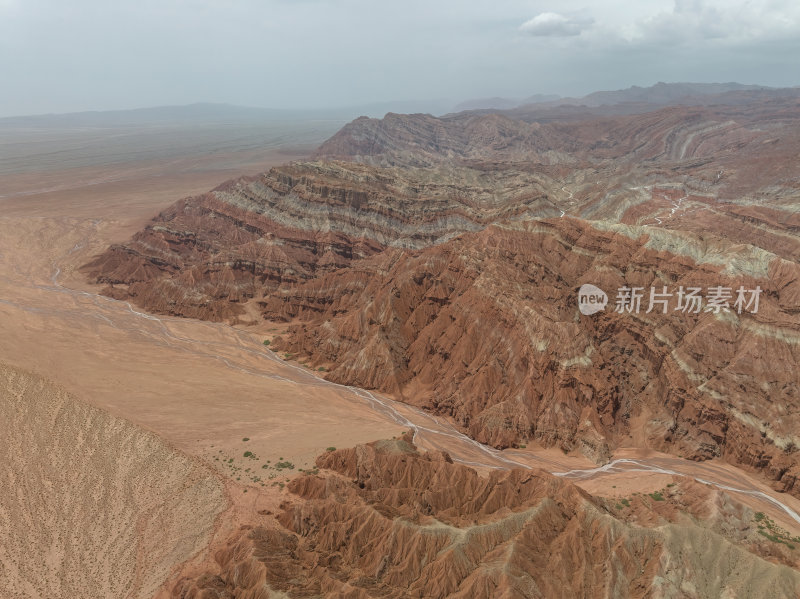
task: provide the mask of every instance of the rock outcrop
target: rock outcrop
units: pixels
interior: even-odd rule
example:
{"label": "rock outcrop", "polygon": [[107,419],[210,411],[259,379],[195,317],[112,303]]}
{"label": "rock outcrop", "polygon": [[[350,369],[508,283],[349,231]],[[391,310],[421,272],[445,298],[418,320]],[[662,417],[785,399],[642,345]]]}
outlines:
{"label": "rock outcrop", "polygon": [[[448,416],[477,440],[502,448],[532,440],[570,450],[578,448],[601,462],[610,448],[638,443],[696,459],[720,457],[763,471],[783,490],[798,493],[798,403],[797,338],[798,266],[751,247],[739,247],[711,237],[701,245],[689,235],[643,228],[616,226],[601,230],[583,221],[568,218],[494,226],[412,254],[395,249],[271,296],[262,306],[267,317],[297,322],[275,344],[277,349],[310,357],[312,365],[326,364],[330,380],[390,392],[411,403]],[[647,314],[650,288],[675,294],[680,287],[762,288],[758,313],[734,309],[694,313],[676,310],[677,298],[671,296],[666,315],[659,303]],[[604,313],[586,316],[579,313],[577,291],[585,283],[595,284],[610,295],[610,304]],[[615,311],[616,290],[628,286],[647,290],[638,314]]]}
{"label": "rock outcrop", "polygon": [[378,169],[359,164],[318,162],[293,164],[273,169],[260,177],[229,182],[202,196],[181,200],[154,218],[152,223],[126,243],[114,246],[85,267],[92,279],[109,285],[106,291],[111,297],[125,298],[156,312],[222,321],[243,314],[242,303],[295,283],[309,280],[390,247],[416,249],[441,243],[463,232],[478,230],[498,220],[552,216],[558,212],[542,190],[546,183],[540,175],[519,170],[514,173],[520,182],[515,191],[507,192],[501,175],[464,168],[419,170]]}
{"label": "rock outcrop", "polygon": [[765,549],[751,511],[703,485],[680,480],[657,500],[643,494],[621,503],[591,496],[571,484],[540,471],[502,471],[483,478],[467,467],[453,464],[446,453],[419,453],[408,439],[396,439],[329,453],[317,459],[320,473],[299,477],[288,486],[291,493],[276,515],[265,515],[262,521],[245,526],[215,552],[215,565],[200,575],[181,578],[171,591],[174,597],[184,599],[303,596],[368,597],[535,597],[539,598],[578,597],[794,597],[800,590],[800,573],[778,562],[794,565],[788,549],[774,554]]}

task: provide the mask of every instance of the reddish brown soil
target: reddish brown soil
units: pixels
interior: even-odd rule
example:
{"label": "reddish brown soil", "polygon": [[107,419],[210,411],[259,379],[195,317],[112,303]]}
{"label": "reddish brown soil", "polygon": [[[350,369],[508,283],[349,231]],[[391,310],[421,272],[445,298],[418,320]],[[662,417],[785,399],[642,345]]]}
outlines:
{"label": "reddish brown soil", "polygon": [[251,525],[243,526],[216,549],[214,563],[175,582],[170,596],[186,599],[299,596],[382,597],[669,597],[689,588],[702,597],[746,594],[752,597],[789,596],[800,591],[800,574],[780,563],[796,564],[788,547],[770,547],[757,532],[752,512],[699,484],[681,480],[652,495],[635,495],[620,501],[596,498],[541,471],[499,471],[483,478],[467,467],[453,464],[446,453],[419,453],[406,437],[328,453],[317,460],[320,471],[295,479],[289,486],[290,494],[276,510],[265,509]]}

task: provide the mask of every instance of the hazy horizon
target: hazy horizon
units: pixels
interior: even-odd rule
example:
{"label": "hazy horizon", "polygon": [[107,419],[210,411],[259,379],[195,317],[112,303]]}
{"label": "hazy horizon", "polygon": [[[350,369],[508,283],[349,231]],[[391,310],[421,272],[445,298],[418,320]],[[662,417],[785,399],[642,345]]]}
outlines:
{"label": "hazy horizon", "polygon": [[289,0],[215,2],[211,0],[123,3],[80,0],[67,4],[46,0],[0,0],[0,60],[6,91],[0,98],[0,117],[132,109],[205,103],[221,103],[279,110],[314,110],[397,103],[442,106],[485,97],[524,98],[538,93],[579,97],[595,91],[647,87],[657,82],[736,82],[777,87],[797,86],[796,56],[800,56],[800,5],[781,0],[651,0],[634,4],[608,0],[587,5],[570,0],[559,3],[517,0],[489,3],[421,2],[373,4],[360,0]]}
{"label": "hazy horizon", "polygon": [[[252,111],[266,114],[275,112],[275,116],[289,119],[307,117],[332,119],[341,118],[356,118],[352,115],[364,114],[366,116],[382,116],[386,111],[405,112],[429,112],[435,114],[443,114],[449,110],[460,109],[458,104],[465,104],[496,100],[524,102],[528,98],[541,94],[532,93],[526,96],[508,97],[489,95],[467,98],[390,100],[359,104],[300,108],[244,105],[225,102],[206,102],[202,100],[188,103],[122,107],[117,108],[81,110],[76,111],[2,115],[0,119],[11,119],[118,113],[131,113],[164,110],[208,109]],[[574,97],[557,94],[550,94],[562,100],[579,98],[598,92],[610,92],[638,88],[648,89],[658,84],[683,84],[698,85],[736,84],[746,86],[770,87],[774,89],[788,89],[800,87],[796,86],[776,87],[753,82],[681,81],[660,82],[647,85],[633,85],[617,89],[599,89]],[[357,111],[363,108],[363,113]]]}

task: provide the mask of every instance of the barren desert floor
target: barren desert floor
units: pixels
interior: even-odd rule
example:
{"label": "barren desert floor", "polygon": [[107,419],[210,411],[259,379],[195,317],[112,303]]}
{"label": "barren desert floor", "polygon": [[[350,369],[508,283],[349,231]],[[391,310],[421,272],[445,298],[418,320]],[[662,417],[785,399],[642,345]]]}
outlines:
{"label": "barren desert floor", "polygon": [[[722,462],[695,463],[634,448],[616,452],[612,464],[599,468],[582,457],[531,447],[501,452],[476,444],[445,423],[416,409],[369,392],[328,383],[300,365],[283,361],[261,343],[277,325],[245,327],[153,316],[100,295],[84,281],[76,269],[113,242],[127,238],[150,217],[180,197],[208,189],[234,174],[255,172],[295,156],[276,147],[268,152],[231,154],[225,161],[240,167],[211,168],[212,160],[193,157],[172,162],[137,163],[137,175],[126,165],[78,166],[67,171],[0,175],[0,249],[0,435],[0,488],[12,491],[0,493],[0,594],[4,597],[149,597],[187,559],[198,565],[207,557],[203,549],[249,516],[281,499],[282,483],[330,447],[345,447],[414,430],[421,448],[438,448],[477,468],[539,467],[568,477],[592,493],[610,497],[657,490],[680,474],[728,489],[735,498],[767,514],[794,534],[800,533],[800,500],[773,491],[759,478]],[[105,556],[102,565],[90,561],[99,552]],[[275,468],[276,463],[289,461],[295,468]]]}

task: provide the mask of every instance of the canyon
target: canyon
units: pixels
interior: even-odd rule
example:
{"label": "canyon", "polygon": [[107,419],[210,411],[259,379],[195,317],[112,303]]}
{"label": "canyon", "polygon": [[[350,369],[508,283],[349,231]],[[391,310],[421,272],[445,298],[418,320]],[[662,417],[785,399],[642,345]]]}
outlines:
{"label": "canyon", "polygon": [[[418,114],[356,119],[331,136],[314,125],[297,133],[311,147],[220,148],[163,164],[128,159],[67,169],[0,175],[5,191],[0,219],[0,425],[4,441],[0,481],[13,492],[0,500],[0,591],[10,597],[64,596],[217,599],[240,597],[794,597],[800,593],[800,465],[798,461],[797,157],[800,107],[795,90],[739,89],[668,101],[597,102],[531,105],[493,113],[480,110],[436,117]],[[759,308],[682,311],[647,308],[649,290],[761,288]],[[580,312],[578,290],[586,283],[606,292],[609,306],[593,315]],[[643,289],[642,310],[616,310],[618,289]]]}
{"label": "canyon", "polygon": [[[796,202],[800,176],[791,157],[800,147],[797,96],[744,90],[700,106],[675,106],[613,117],[585,114],[561,121],[537,122],[538,111],[503,114],[463,113],[441,117],[389,114],[382,119],[357,118],[320,146],[311,161],[286,164],[254,177],[232,180],[203,195],[183,199],[163,212],[127,242],[115,245],[83,267],[92,281],[106,285],[104,293],[157,313],[237,323],[287,323],[270,346],[323,372],[328,380],[383,392],[447,418],[475,440],[503,449],[531,443],[578,452],[602,465],[618,447],[640,446],[700,460],[720,457],[765,476],[777,490],[799,495],[797,376],[798,247]],[[584,283],[593,283],[611,294],[621,287],[762,289],[758,313],[723,311],[578,314],[575,291]]]}

